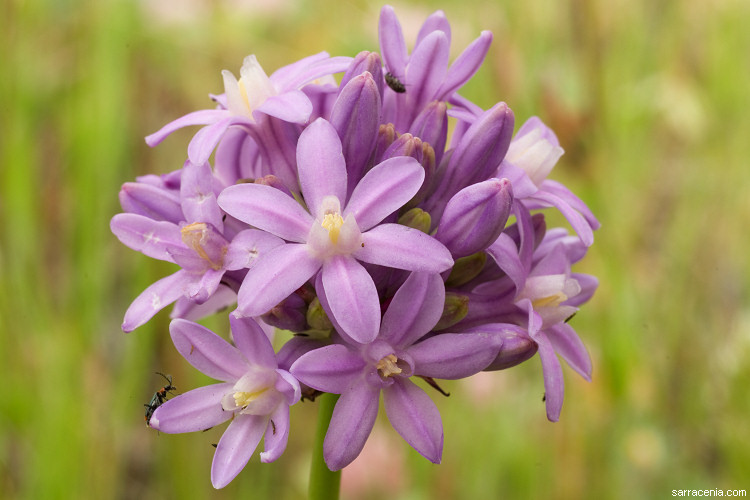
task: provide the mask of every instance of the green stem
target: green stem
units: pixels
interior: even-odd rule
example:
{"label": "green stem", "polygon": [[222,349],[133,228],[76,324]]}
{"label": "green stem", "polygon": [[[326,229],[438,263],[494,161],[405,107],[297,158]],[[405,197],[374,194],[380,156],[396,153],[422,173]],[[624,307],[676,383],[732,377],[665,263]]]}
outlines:
{"label": "green stem", "polygon": [[318,397],[319,405],[319,413],[310,472],[309,495],[309,500],[335,500],[339,498],[339,494],[341,471],[331,472],[325,463],[323,456],[323,444],[333,411],[335,405],[338,399],[339,395],[326,393]]}

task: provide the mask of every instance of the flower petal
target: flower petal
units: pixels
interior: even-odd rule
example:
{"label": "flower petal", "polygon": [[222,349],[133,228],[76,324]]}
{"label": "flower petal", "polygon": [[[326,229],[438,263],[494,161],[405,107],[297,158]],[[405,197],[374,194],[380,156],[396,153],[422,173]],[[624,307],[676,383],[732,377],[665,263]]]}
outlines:
{"label": "flower petal", "polygon": [[542,366],[544,381],[547,418],[553,422],[558,422],[563,402],[564,392],[564,383],[562,369],[553,347],[544,332],[539,332],[533,337],[538,346],[538,351]]}
{"label": "flower petal", "polygon": [[292,365],[290,372],[302,383],[320,391],[336,394],[342,394],[352,385],[357,377],[361,375],[366,363],[358,353],[350,351],[346,346],[339,344],[334,344],[310,351],[298,358]]}
{"label": "flower petal", "polygon": [[424,170],[415,158],[402,156],[387,159],[370,170],[356,186],[344,211],[344,216],[353,214],[361,231],[366,231],[380,222],[386,217],[400,208],[414,196],[422,185],[425,176]]}
{"label": "flower petal", "polygon": [[591,359],[585,346],[575,331],[569,324],[562,323],[545,330],[545,334],[556,352],[578,373],[587,381],[591,382],[592,366]]}
{"label": "flower petal", "polygon": [[123,211],[144,216],[153,220],[177,223],[185,219],[184,218],[178,195],[174,191],[142,182],[128,182],[123,185],[119,194],[119,198]]}
{"label": "flower petal", "polygon": [[450,95],[470,80],[482,64],[487,53],[493,37],[491,31],[482,31],[479,37],[472,42],[455,60],[448,70],[445,78],[440,88],[437,92],[437,100],[444,100],[450,97]]}
{"label": "flower petal", "polygon": [[260,256],[275,248],[285,244],[283,240],[265,231],[253,229],[248,229],[240,232],[233,238],[227,249],[224,262],[224,269],[231,270],[248,269],[253,267]]}
{"label": "flower petal", "polygon": [[358,260],[379,265],[418,272],[439,273],[452,268],[453,262],[450,253],[442,244],[432,237],[418,230],[397,224],[382,224],[362,234],[362,247],[353,254]]}
{"label": "flower petal", "polygon": [[122,213],[114,216],[110,223],[110,229],[123,244],[150,257],[171,262],[175,262],[168,251],[174,247],[184,248],[179,227],[171,222],[159,221],[140,215],[128,213]]}
{"label": "flower petal", "polygon": [[188,145],[188,157],[191,162],[198,165],[206,163],[229,126],[236,124],[250,124],[247,118],[235,115],[230,115],[201,129],[195,134]]}
{"label": "flower petal", "polygon": [[285,404],[280,404],[270,416],[264,436],[264,451],[260,453],[260,459],[262,463],[271,463],[280,457],[286,449],[289,434],[290,414],[289,406]]}
{"label": "flower petal", "polygon": [[258,416],[254,415],[236,415],[224,433],[217,446],[212,464],[211,479],[213,486],[218,489],[224,487],[235,478],[248,462],[258,445],[267,425],[268,419],[267,415]]}
{"label": "flower petal", "polygon": [[301,286],[317,272],[321,265],[321,261],[309,253],[307,245],[297,244],[286,244],[275,248],[259,258],[253,268],[249,270],[240,288],[238,296],[238,304],[241,314],[248,316],[259,316],[264,314]]}
{"label": "flower petal", "polygon": [[156,132],[146,137],[145,140],[149,146],[154,147],[164,140],[168,135],[181,128],[196,125],[208,125],[219,121],[229,116],[228,110],[200,110],[188,114],[169,123]]}
{"label": "flower petal", "polygon": [[229,315],[229,319],[232,333],[232,337],[237,348],[251,364],[273,369],[277,369],[277,364],[274,349],[265,333],[255,319],[248,317],[239,317],[236,312]]}
{"label": "flower petal", "polygon": [[169,434],[202,431],[217,425],[232,417],[232,413],[224,411],[221,405],[221,400],[224,395],[232,390],[233,384],[229,383],[221,383],[198,388],[177,396],[167,401],[157,408],[150,420],[150,426],[158,430]]}
{"label": "flower petal", "polygon": [[338,324],[343,328],[344,333],[357,342],[362,343],[369,343],[377,337],[380,320],[380,305],[377,291],[374,282],[363,266],[354,259],[348,256],[334,256],[323,264],[322,273],[322,281],[329,307]]}
{"label": "flower petal", "polygon": [[255,110],[285,121],[295,123],[303,124],[307,122],[313,110],[312,104],[309,98],[302,92],[298,90],[291,90],[282,94],[269,97],[260,105]]}
{"label": "flower petal", "polygon": [[190,364],[203,373],[213,378],[227,382],[233,382],[244,376],[249,368],[248,361],[239,350],[205,327],[196,323],[182,319],[174,319],[170,324],[170,333],[174,344],[178,351]]}
{"label": "flower petal", "polygon": [[335,406],[324,442],[323,452],[325,461],[331,471],[340,470],[352,462],[361,452],[367,439],[371,432],[377,416],[380,390],[369,385],[365,380],[361,379],[357,384],[352,386],[350,390],[341,395]]}
{"label": "flower petal", "polygon": [[412,273],[395,294],[383,317],[380,333],[381,338],[397,348],[402,348],[410,345],[423,336],[435,326],[442,315],[445,304],[445,288],[440,274]]}
{"label": "flower petal", "polygon": [[586,246],[592,246],[594,238],[592,228],[584,217],[563,199],[554,194],[547,192],[540,190],[530,197],[531,200],[540,201],[544,204],[550,206],[556,207],[567,220]]}
{"label": "flower petal", "polygon": [[180,198],[183,213],[187,222],[204,222],[213,225],[217,231],[222,232],[223,228],[222,214],[217,203],[213,187],[214,180],[211,168],[208,163],[197,165],[187,161],[183,167],[182,172],[180,190]]}
{"label": "flower petal", "polygon": [[193,282],[200,279],[200,275],[181,270],[154,283],[144,290],[131,304],[125,314],[122,326],[123,331],[129,332],[149,321],[155,314],[184,295],[186,289]]}
{"label": "flower petal", "polygon": [[458,379],[468,377],[485,369],[496,358],[503,343],[503,339],[498,335],[487,333],[468,333],[466,334],[440,334],[413,345],[407,350],[415,362],[415,375],[444,379]]}
{"label": "flower petal", "polygon": [[267,231],[286,240],[301,243],[306,241],[313,219],[303,207],[292,198],[281,191],[270,186],[258,184],[241,184],[228,187],[222,191],[218,198],[218,203],[221,208],[230,215],[259,229]]}
{"label": "flower petal", "polygon": [[443,443],[443,430],[441,418],[438,410],[434,403],[425,392],[409,380],[401,377],[395,377],[394,383],[383,391],[385,409],[389,420],[397,432],[417,451],[433,463],[441,463]]}
{"label": "flower petal", "polygon": [[445,77],[448,65],[450,44],[448,35],[442,31],[433,31],[416,45],[410,58],[407,68],[404,82],[408,89],[409,94],[418,109],[434,98]]}
{"label": "flower petal", "polygon": [[381,8],[379,23],[379,42],[382,56],[385,67],[391,72],[395,72],[402,76],[407,62],[408,54],[401,26],[397,18],[393,7],[387,5]]}
{"label": "flower petal", "polygon": [[300,185],[308,207],[313,217],[323,219],[319,212],[323,198],[331,195],[336,197],[342,205],[346,197],[347,183],[347,177],[346,166],[342,151],[342,145],[335,128],[326,120],[319,118],[306,128],[300,136],[297,146],[297,162]]}

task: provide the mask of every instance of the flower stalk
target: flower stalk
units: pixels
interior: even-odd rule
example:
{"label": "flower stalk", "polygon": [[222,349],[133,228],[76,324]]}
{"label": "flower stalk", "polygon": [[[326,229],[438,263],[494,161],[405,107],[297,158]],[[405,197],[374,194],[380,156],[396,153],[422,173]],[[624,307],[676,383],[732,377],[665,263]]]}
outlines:
{"label": "flower stalk", "polygon": [[335,500],[339,498],[341,470],[331,471],[325,463],[323,451],[323,445],[335,405],[340,395],[336,394],[325,393],[318,397],[319,411],[311,462],[309,488],[309,500]]}

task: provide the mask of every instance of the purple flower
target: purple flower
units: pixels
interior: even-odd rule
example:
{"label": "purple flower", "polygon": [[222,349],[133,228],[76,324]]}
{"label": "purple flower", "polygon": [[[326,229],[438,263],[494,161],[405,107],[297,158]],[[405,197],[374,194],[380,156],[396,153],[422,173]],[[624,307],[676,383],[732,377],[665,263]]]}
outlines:
{"label": "purple flower", "polygon": [[271,251],[249,271],[239,291],[238,305],[243,314],[254,317],[264,314],[321,270],[323,286],[330,299],[331,312],[345,333],[358,342],[370,342],[377,336],[380,313],[380,303],[373,279],[358,261],[406,270],[437,273],[449,269],[453,261],[447,249],[435,239],[417,230],[397,224],[377,224],[405,204],[418,190],[424,178],[423,168],[411,157],[398,157],[389,159],[372,168],[358,183],[347,201],[347,173],[340,140],[333,126],[323,119],[317,119],[301,134],[297,149],[299,178],[307,209],[279,190],[257,184],[234,185],[224,190],[219,197],[219,205],[229,214],[244,222],[282,238],[290,242]]}
{"label": "purple flower", "polygon": [[[420,341],[435,325],[442,315],[445,297],[442,279],[436,274],[412,273],[393,298],[382,319],[377,339],[368,345],[350,341],[346,344],[334,344],[311,351],[301,356],[291,367],[291,373],[303,383],[317,390],[342,395],[336,404],[324,444],[324,457],[330,470],[341,469],[353,461],[360,453],[372,429],[378,410],[379,396],[382,390],[386,413],[395,430],[415,449],[432,462],[440,463],[443,441],[442,422],[437,408],[427,394],[409,379],[414,376],[448,379],[462,378],[481,371],[493,360],[503,342],[499,336],[490,334],[442,334]],[[325,306],[330,297],[322,296],[320,301]]]}
{"label": "purple flower", "polygon": [[155,411],[150,421],[152,427],[164,433],[177,433],[201,431],[232,419],[217,446],[211,470],[211,478],[214,488],[223,488],[244,468],[265,433],[264,451],[260,453],[261,461],[267,463],[276,460],[286,448],[289,430],[289,407],[300,399],[300,383],[286,371],[279,369],[272,346],[259,325],[252,318],[240,318],[230,314],[230,320],[235,347],[201,325],[182,319],[174,319],[169,328],[176,348],[189,363],[205,374],[224,382],[192,390],[167,401]]}
{"label": "purple flower", "polygon": [[115,214],[110,224],[112,232],[126,245],[151,257],[175,263],[182,267],[179,271],[158,281],[150,286],[136,298],[126,312],[122,327],[124,331],[129,332],[144,324],[163,308],[182,297],[198,304],[204,303],[216,293],[225,272],[250,268],[258,255],[283,243],[280,239],[259,230],[249,229],[239,232],[229,242],[223,233],[224,226],[222,214],[216,201],[210,167],[206,164],[199,166],[187,162],[183,168],[180,189],[181,208],[185,222],[178,224],[164,220],[155,220],[137,213]]}

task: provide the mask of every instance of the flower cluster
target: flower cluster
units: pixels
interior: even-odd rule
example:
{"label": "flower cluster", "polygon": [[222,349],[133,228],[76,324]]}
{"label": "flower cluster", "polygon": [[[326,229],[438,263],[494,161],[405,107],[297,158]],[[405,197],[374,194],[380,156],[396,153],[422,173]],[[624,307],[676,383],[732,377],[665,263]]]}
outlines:
{"label": "flower cluster", "polygon": [[[167,433],[202,430],[232,419],[217,448],[212,469],[213,485],[222,488],[240,472],[265,434],[263,463],[277,459],[287,444],[290,404],[322,392],[340,394],[324,444],[324,457],[330,470],[342,469],[357,457],[375,424],[381,391],[389,422],[410,445],[433,463],[442,460],[443,430],[438,408],[420,385],[423,381],[439,390],[436,379],[460,379],[482,371],[507,369],[539,354],[543,375],[548,419],[558,420],[563,400],[563,377],[558,355],[587,381],[593,368],[585,348],[568,321],[593,294],[597,279],[570,271],[592,243],[597,220],[583,202],[561,184],[546,178],[563,152],[553,132],[538,117],[529,118],[513,135],[515,116],[503,101],[485,110],[456,93],[480,68],[493,36],[484,31],[449,65],[451,29],[440,10],[425,20],[410,54],[393,8],[385,6],[379,19],[380,53],[362,52],[352,58],[315,54],[267,75],[254,55],[245,59],[238,78],[224,70],[224,94],[212,96],[216,108],[193,112],[168,124],[145,140],[153,147],[180,127],[202,125],[190,142],[183,167],[167,175],[147,175],[123,186],[119,198],[124,212],[111,219],[111,230],[126,245],[149,256],[177,264],[179,270],[148,287],[126,311],[122,329],[131,332],[173,302],[171,333],[176,348],[194,367],[222,382],[177,396],[156,409],[149,424]],[[230,318],[234,346],[193,321],[236,305]],[[547,230],[542,209],[557,208],[577,234],[558,228]],[[271,346],[273,327],[294,333],[277,353]]]}

